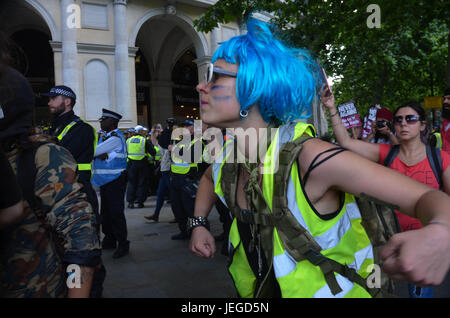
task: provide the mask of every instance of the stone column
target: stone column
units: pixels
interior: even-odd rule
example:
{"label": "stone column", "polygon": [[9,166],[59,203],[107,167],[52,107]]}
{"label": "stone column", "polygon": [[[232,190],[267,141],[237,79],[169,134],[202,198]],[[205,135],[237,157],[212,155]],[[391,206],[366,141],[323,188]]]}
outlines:
{"label": "stone column", "polygon": [[215,52],[219,46],[218,42],[222,41],[221,40],[220,35],[220,30],[218,26],[211,31],[210,39],[211,43],[210,45],[211,51],[210,51],[213,56]]}
{"label": "stone column", "polygon": [[[77,104],[82,99],[80,95],[79,85],[78,66],[77,37],[77,27],[79,27],[79,7],[76,5],[74,0],[61,0],[62,47],[62,80],[63,84],[70,87],[74,91],[77,96]],[[78,113],[81,109],[81,107],[75,107],[75,111]]]}
{"label": "stone column", "polygon": [[129,57],[127,27],[126,18],[127,0],[114,0],[114,25],[115,47],[115,86],[116,108],[117,112],[121,114],[124,120],[132,120],[131,116],[130,91]]}

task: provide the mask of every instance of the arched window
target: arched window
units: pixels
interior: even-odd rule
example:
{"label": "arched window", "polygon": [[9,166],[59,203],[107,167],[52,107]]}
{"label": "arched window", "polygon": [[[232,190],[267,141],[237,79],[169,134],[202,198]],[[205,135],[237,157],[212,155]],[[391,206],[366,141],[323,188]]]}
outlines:
{"label": "arched window", "polygon": [[86,65],[84,79],[85,108],[86,120],[95,120],[101,117],[101,108],[107,108],[111,109],[112,105],[111,97],[109,68],[104,61],[97,59],[92,59]]}

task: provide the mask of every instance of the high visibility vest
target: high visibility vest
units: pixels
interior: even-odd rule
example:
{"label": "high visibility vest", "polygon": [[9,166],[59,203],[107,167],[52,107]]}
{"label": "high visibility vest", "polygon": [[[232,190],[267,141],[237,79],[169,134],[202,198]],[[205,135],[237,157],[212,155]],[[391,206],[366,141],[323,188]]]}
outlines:
{"label": "high visibility vest", "polygon": [[[177,157],[177,152],[181,149],[185,148],[186,144],[179,142],[179,143],[175,145],[174,149],[172,151],[172,155],[171,172],[176,174],[180,174],[183,175],[189,173],[190,169],[193,168],[197,169],[198,168],[198,164],[194,162],[195,163],[189,163],[182,160],[184,159]],[[199,139],[196,139],[192,140],[187,148],[187,151],[190,151],[190,148],[194,146],[194,145],[198,140]]]}
{"label": "high visibility vest", "polygon": [[[73,121],[66,126],[57,137],[58,141],[61,141],[73,126],[80,122],[83,122],[91,127],[93,131],[94,135],[93,150],[94,155],[95,153],[98,141],[98,137],[97,132],[93,126],[79,118],[79,119]],[[78,163],[78,170],[81,171],[91,171],[92,167],[92,162],[88,162],[90,163]]]}
{"label": "high visibility vest", "polygon": [[[314,211],[308,200],[300,183],[297,161],[292,167],[287,192],[288,207],[298,222],[312,235],[314,239],[322,248],[321,253],[327,257],[356,270],[364,278],[368,277],[371,272],[374,261],[373,249],[369,238],[361,224],[361,215],[353,195],[345,193],[345,201],[338,215],[328,221],[319,217]],[[283,243],[278,234],[276,225],[273,232],[273,263],[274,273],[283,297],[301,298],[306,297],[371,297],[364,288],[337,273],[336,279],[342,291],[334,296],[327,284],[320,267],[314,265],[307,260],[296,262],[284,247]],[[231,262],[228,269],[234,281],[235,287],[241,297],[254,297],[257,279],[248,261],[246,252],[241,241],[236,219],[234,219],[229,233]],[[312,136],[311,130],[312,126],[304,123],[293,123],[280,126],[267,152],[267,156],[270,160],[264,160],[264,170],[269,171],[278,157],[278,151],[284,143],[294,140],[305,133]],[[225,160],[213,163],[213,177],[216,193],[225,204],[224,194],[221,187],[221,174],[223,166],[233,148],[233,143],[225,143]],[[264,174],[262,182],[263,195],[271,211],[274,189],[274,181],[273,174]]]}
{"label": "high visibility vest", "polygon": [[[113,132],[120,138],[121,142],[121,148],[115,151],[114,159],[110,160],[102,160],[97,157],[94,161],[93,168],[93,172],[92,183],[97,186],[102,186],[115,180],[120,176],[127,166],[127,160],[126,143],[125,138],[123,134],[119,129],[115,129]],[[102,140],[98,142],[100,144],[105,141]],[[108,134],[110,136],[112,132]]]}
{"label": "high visibility vest", "polygon": [[127,146],[128,158],[132,160],[141,160],[145,158],[146,157],[145,146],[146,141],[144,137],[142,136],[137,135],[130,138],[126,141]]}
{"label": "high visibility vest", "polygon": [[156,152],[155,156],[153,156],[149,153],[146,153],[147,157],[148,157],[149,163],[153,164],[156,161],[161,160],[162,156],[161,157],[161,152],[158,146],[154,146],[155,152]]}
{"label": "high visibility vest", "polygon": [[439,149],[442,149],[442,136],[440,132],[436,132],[432,134],[436,137],[436,145],[435,147]]}

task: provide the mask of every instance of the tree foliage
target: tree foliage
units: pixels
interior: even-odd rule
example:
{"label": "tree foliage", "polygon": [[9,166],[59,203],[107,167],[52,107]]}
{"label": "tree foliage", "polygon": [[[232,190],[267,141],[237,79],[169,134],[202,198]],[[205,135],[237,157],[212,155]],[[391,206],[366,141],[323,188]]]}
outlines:
{"label": "tree foliage", "polygon": [[369,28],[366,21],[372,12],[367,12],[367,6],[375,1],[349,0],[342,1],[336,0],[321,1],[297,0],[273,1],[263,0],[220,0],[210,8],[195,24],[199,31],[208,32],[221,23],[227,23],[232,21],[243,22],[254,12],[271,12],[274,16],[271,21],[288,45],[307,48],[317,56],[329,76],[339,77],[333,88],[338,103],[354,99],[359,109],[360,114],[364,114],[369,106],[379,103],[388,108],[393,109],[407,100],[422,102],[425,96],[442,94],[445,87],[446,78],[449,86],[450,66],[448,62],[448,51],[450,16],[450,2],[446,0],[382,0],[376,2],[381,10],[381,28]]}

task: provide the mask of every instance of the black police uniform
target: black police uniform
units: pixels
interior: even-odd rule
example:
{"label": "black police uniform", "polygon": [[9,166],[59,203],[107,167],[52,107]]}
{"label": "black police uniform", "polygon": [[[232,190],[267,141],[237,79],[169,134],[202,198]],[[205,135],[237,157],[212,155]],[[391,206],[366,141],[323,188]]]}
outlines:
{"label": "black police uniform", "polygon": [[[59,144],[70,151],[77,163],[89,163],[93,161],[94,155],[94,141],[95,139],[94,132],[91,126],[85,123],[72,111],[72,110],[52,119],[49,131],[50,135],[57,137],[64,129],[69,124],[74,121],[78,121],[67,133],[60,141]],[[87,200],[92,206],[97,219],[97,224],[100,224],[98,206],[98,201],[97,196],[91,184],[91,171],[78,171],[79,177],[79,182],[83,184],[83,189],[87,196]]]}

